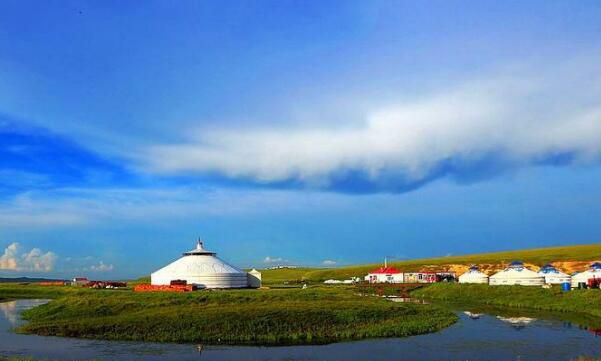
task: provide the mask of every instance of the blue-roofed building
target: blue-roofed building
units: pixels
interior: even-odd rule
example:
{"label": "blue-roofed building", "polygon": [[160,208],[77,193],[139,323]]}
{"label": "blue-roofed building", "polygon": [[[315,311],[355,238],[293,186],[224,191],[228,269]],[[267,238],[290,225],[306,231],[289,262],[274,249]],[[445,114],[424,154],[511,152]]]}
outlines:
{"label": "blue-roofed building", "polygon": [[540,269],[538,273],[543,276],[544,276],[546,284],[559,284],[568,283],[571,281],[571,277],[567,274],[563,273],[551,264],[546,264]]}
{"label": "blue-roofed building", "polygon": [[571,283],[573,288],[577,288],[581,282],[589,285],[589,279],[594,281],[591,283],[596,283],[601,282],[601,262],[595,262],[591,264],[589,269],[582,272],[576,274],[572,277],[572,281]]}
{"label": "blue-roofed building", "polygon": [[467,283],[484,284],[488,284],[489,280],[488,276],[479,270],[479,269],[476,265],[472,265],[468,270],[468,271],[463,274],[459,277],[459,283]]}
{"label": "blue-roofed building", "polygon": [[545,277],[525,267],[522,261],[513,261],[507,268],[493,275],[489,279],[489,285],[512,285],[535,286],[541,286],[545,284]]}

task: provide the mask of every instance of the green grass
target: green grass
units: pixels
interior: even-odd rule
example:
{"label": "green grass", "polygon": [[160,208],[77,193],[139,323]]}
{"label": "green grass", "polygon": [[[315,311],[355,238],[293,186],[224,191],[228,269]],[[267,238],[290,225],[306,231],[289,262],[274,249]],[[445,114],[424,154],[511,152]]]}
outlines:
{"label": "green grass", "polygon": [[0,300],[29,299],[52,299],[70,294],[75,294],[83,292],[90,292],[91,290],[76,287],[64,286],[43,286],[32,284],[25,285],[8,283],[0,284]]}
{"label": "green grass", "polygon": [[545,311],[582,314],[601,322],[601,290],[576,290],[568,292],[562,292],[556,287],[549,289],[537,287],[515,286],[495,286],[470,284],[437,283],[415,290],[410,294],[414,297],[456,303],[479,304],[506,308],[540,310]]}
{"label": "green grass", "polygon": [[[321,343],[375,337],[395,337],[429,332],[443,328],[455,321],[455,315],[439,307],[408,304],[395,304],[373,297],[359,297],[347,286],[309,288],[305,291],[298,288],[302,282],[315,283],[330,278],[340,279],[363,275],[376,266],[372,264],[328,269],[297,268],[297,269],[262,270],[264,283],[273,288],[269,290],[204,291],[187,294],[139,294],[126,290],[93,290],[71,287],[49,287],[9,284],[0,285],[0,299],[41,298],[57,299],[49,304],[28,311],[24,314],[31,322],[20,331],[42,334],[93,338],[171,342],[195,342],[233,344],[288,344]],[[502,307],[577,313],[601,319],[601,291],[580,291],[563,294],[554,289],[514,287],[492,287],[477,285],[438,284],[412,292],[414,296],[447,301],[465,302]],[[548,248],[406,261],[391,263],[405,271],[417,270],[426,265],[433,265],[507,262],[514,259],[541,265],[549,261],[571,261],[601,259],[601,244],[592,245]],[[149,282],[147,277],[133,282]]]}
{"label": "green grass", "polygon": [[[521,250],[489,253],[444,257],[412,260],[389,262],[390,265],[397,267],[404,271],[416,271],[427,265],[466,264],[485,264],[490,263],[497,264],[518,259],[528,263],[539,265],[554,261],[588,261],[601,259],[601,244],[593,244],[591,245],[582,245]],[[382,265],[378,264],[366,264],[353,266],[322,269],[312,269],[308,268],[292,270],[263,270],[263,279],[265,284],[276,283],[282,283],[286,281],[302,280],[310,282],[321,282],[327,279],[346,279],[351,277],[364,276],[369,271]]]}
{"label": "green grass", "polygon": [[[0,356],[0,361],[43,361],[41,360],[38,360],[31,358],[19,356],[13,357],[4,357]],[[570,361],[601,361],[601,358],[581,357],[578,358]],[[44,361],[58,361],[56,360],[43,360]]]}
{"label": "green grass", "polygon": [[302,284],[302,282],[306,281],[306,274],[319,269],[313,268],[293,268],[289,269],[285,268],[286,269],[261,270],[263,284],[268,286],[275,285],[297,285]]}
{"label": "green grass", "polygon": [[143,293],[102,291],[98,292],[79,292],[75,298],[71,294],[25,312],[23,316],[30,322],[19,331],[35,334],[104,339],[167,342],[194,342],[210,344],[253,344],[270,345],[293,344],[314,344],[379,337],[399,337],[432,332],[444,328],[456,321],[456,317],[452,312],[436,306],[393,303],[376,297],[362,297],[355,295],[352,289],[340,288],[310,288],[305,290],[295,289],[203,291],[186,294]]}

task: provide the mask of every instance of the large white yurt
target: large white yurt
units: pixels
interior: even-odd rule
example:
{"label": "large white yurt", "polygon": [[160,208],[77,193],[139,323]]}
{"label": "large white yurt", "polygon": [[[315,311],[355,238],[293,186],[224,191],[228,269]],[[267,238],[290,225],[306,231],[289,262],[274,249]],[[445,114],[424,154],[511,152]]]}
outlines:
{"label": "large white yurt", "polygon": [[489,279],[489,285],[512,285],[535,286],[542,286],[545,282],[545,277],[537,273],[526,268],[522,262],[518,261],[513,261],[510,266],[499,272],[493,275]]}
{"label": "large white yurt", "polygon": [[201,288],[243,288],[248,287],[248,280],[247,273],[229,264],[217,257],[215,252],[208,251],[204,247],[203,242],[199,240],[195,249],[184,253],[181,258],[151,274],[151,285],[170,285],[172,281],[185,281],[189,284],[193,284]]}
{"label": "large white yurt", "polygon": [[545,283],[550,284],[559,284],[568,283],[571,281],[571,277],[569,275],[562,272],[550,264],[546,264],[539,270],[539,274],[545,277]]}
{"label": "large white yurt", "polygon": [[571,284],[572,288],[577,288],[580,283],[584,283],[588,284],[588,279],[601,279],[601,262],[594,262],[588,270],[578,273],[572,276]]}
{"label": "large white yurt", "polygon": [[460,284],[461,283],[484,284],[489,284],[489,277],[478,269],[478,266],[472,265],[468,270],[468,271],[461,275],[458,280]]}

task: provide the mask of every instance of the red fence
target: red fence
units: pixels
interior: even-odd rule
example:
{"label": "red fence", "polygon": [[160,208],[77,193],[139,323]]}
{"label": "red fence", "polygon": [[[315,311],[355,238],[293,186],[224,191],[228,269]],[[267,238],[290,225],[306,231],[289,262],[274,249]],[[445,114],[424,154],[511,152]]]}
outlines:
{"label": "red fence", "polygon": [[196,287],[193,285],[159,285],[141,284],[134,287],[134,292],[190,292],[196,290]]}

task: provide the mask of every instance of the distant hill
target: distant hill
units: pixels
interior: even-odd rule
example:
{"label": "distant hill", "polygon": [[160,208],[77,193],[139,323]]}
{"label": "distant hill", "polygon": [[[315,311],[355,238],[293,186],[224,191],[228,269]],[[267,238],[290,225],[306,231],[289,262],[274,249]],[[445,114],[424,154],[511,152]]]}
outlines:
{"label": "distant hill", "polygon": [[42,278],[18,277],[14,278],[4,278],[0,277],[0,283],[33,283],[46,282],[50,282],[67,281],[65,280],[56,279]]}
{"label": "distant hill", "polygon": [[[403,272],[417,271],[425,269],[436,270],[446,269],[461,273],[471,264],[483,265],[485,271],[491,272],[501,268],[513,260],[520,260],[536,268],[550,262],[567,272],[579,271],[585,269],[590,261],[601,260],[601,244],[593,244],[589,245],[581,245],[519,250],[445,257],[389,262],[389,265],[399,268]],[[264,284],[272,284],[305,280],[318,282],[328,279],[345,279],[358,276],[363,276],[373,269],[382,265],[380,264],[365,264],[332,268],[301,268],[293,270],[284,269],[280,270],[261,270]]]}

